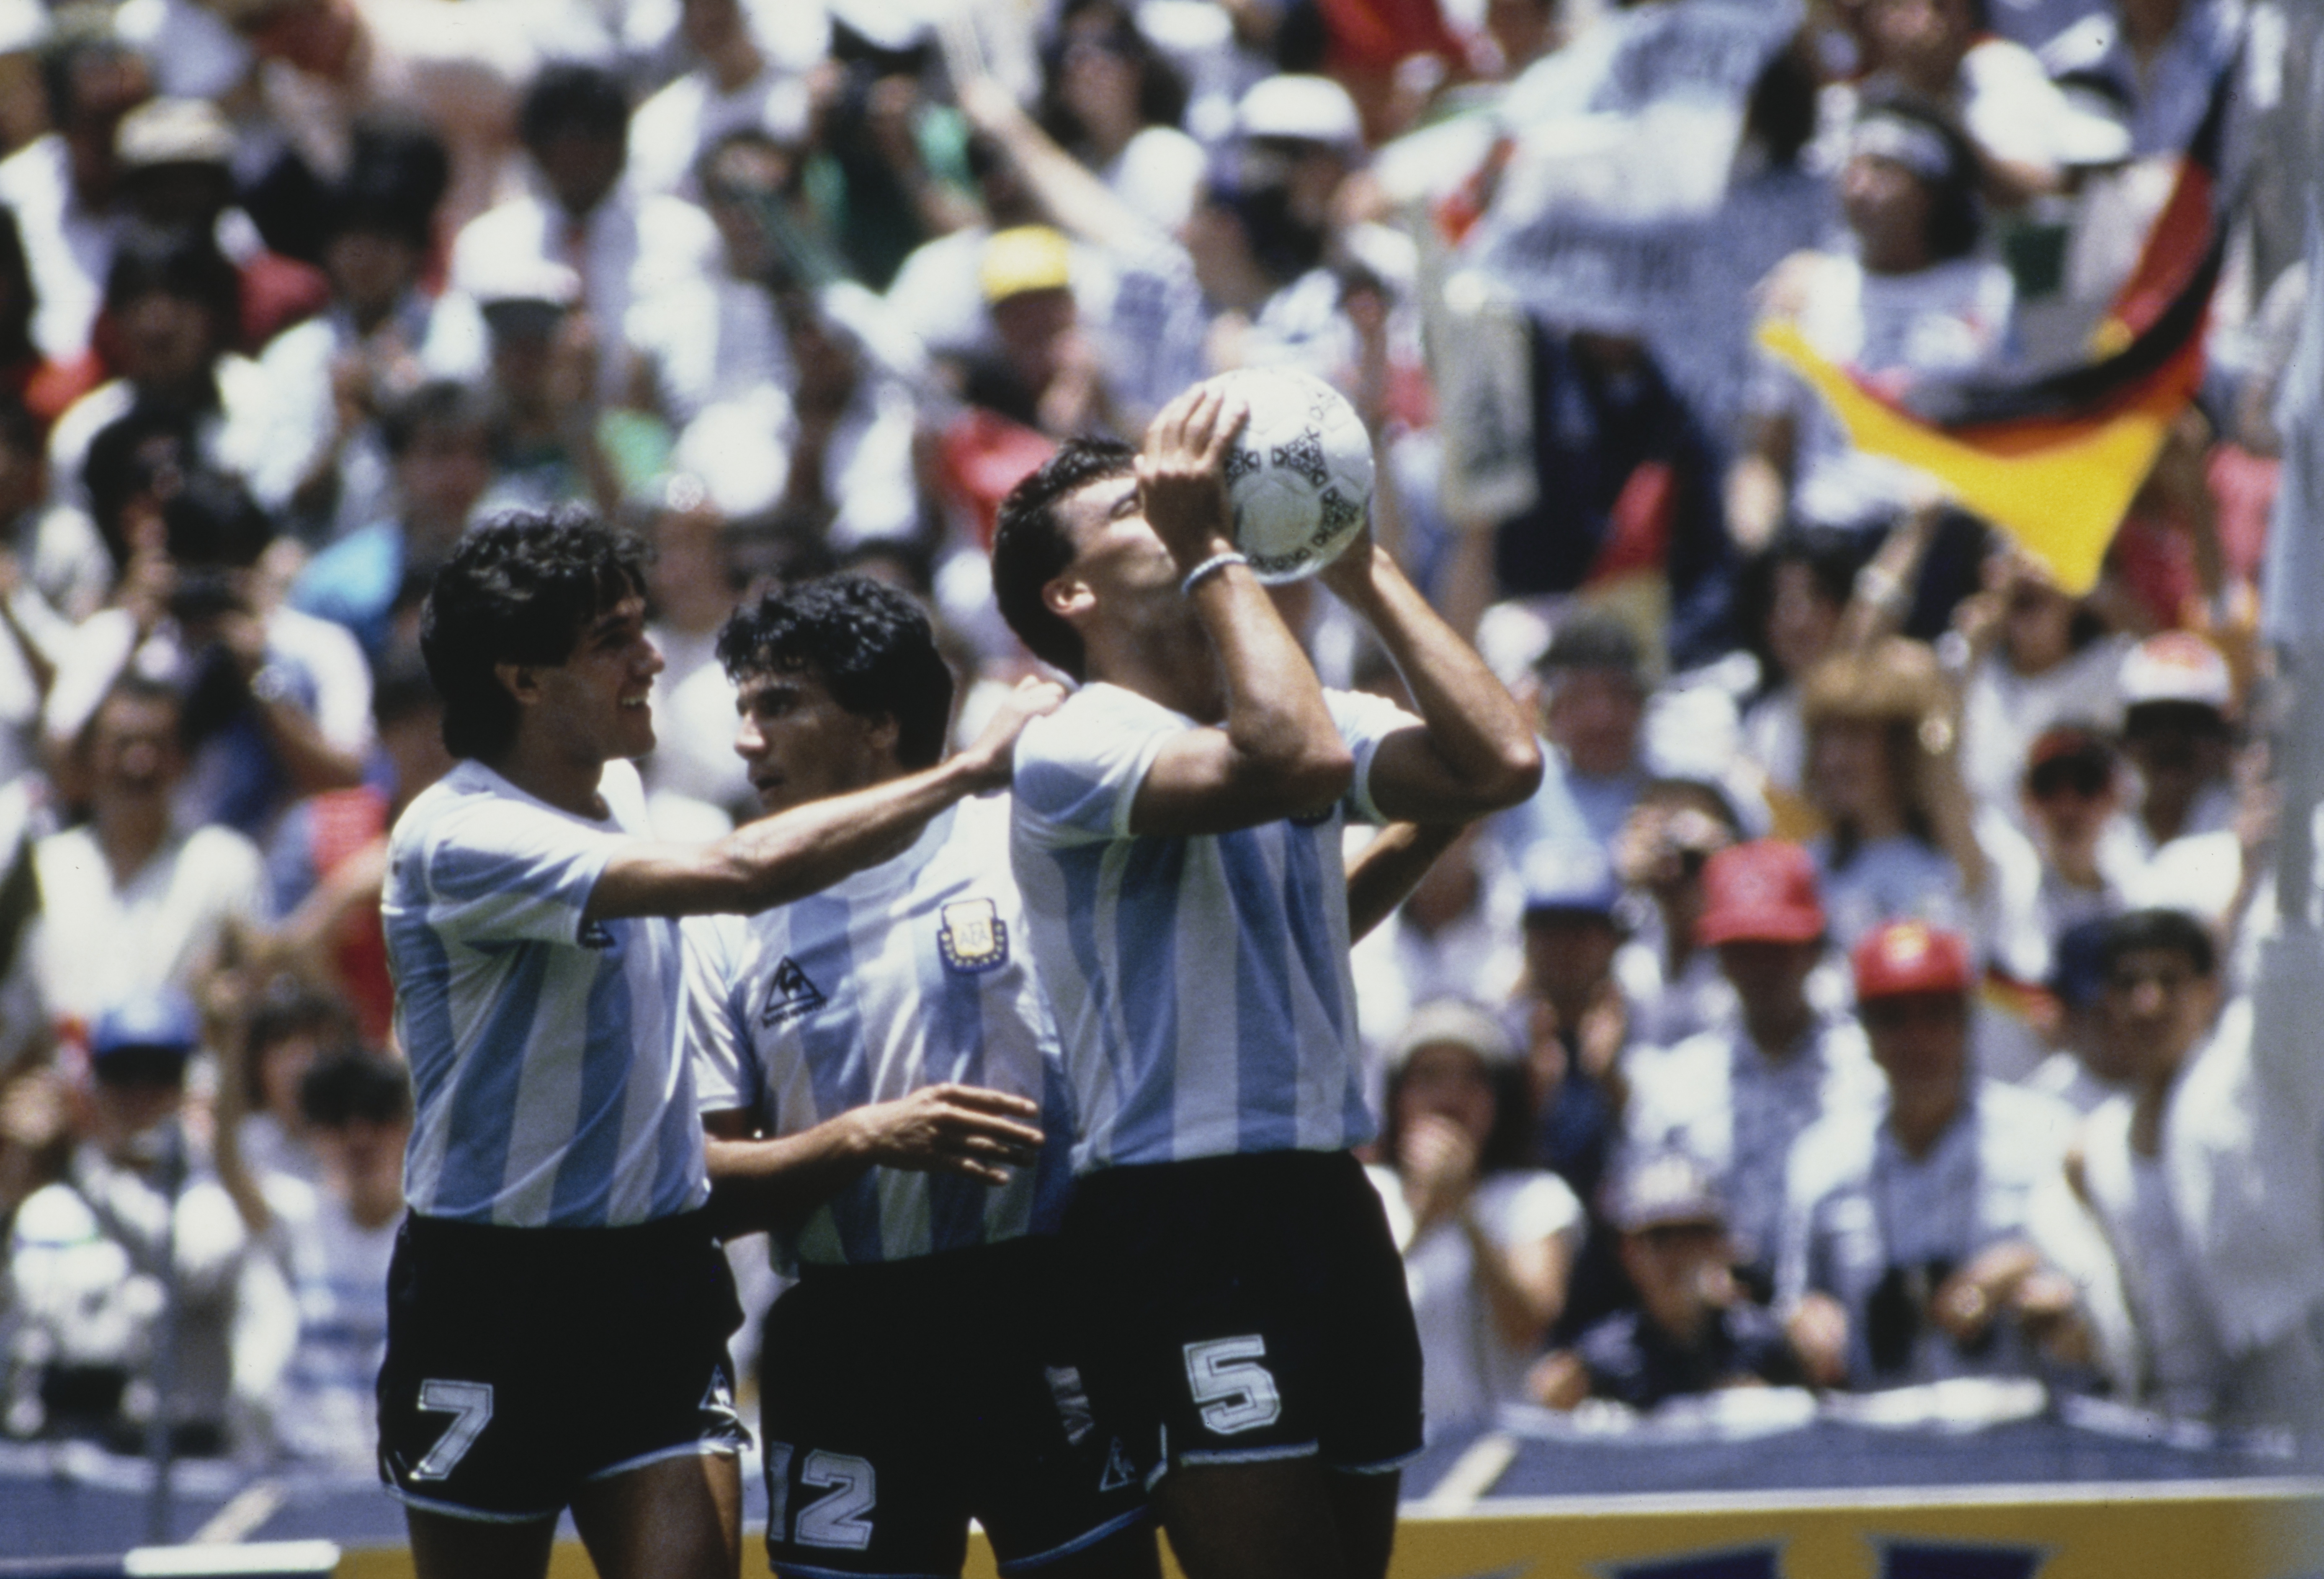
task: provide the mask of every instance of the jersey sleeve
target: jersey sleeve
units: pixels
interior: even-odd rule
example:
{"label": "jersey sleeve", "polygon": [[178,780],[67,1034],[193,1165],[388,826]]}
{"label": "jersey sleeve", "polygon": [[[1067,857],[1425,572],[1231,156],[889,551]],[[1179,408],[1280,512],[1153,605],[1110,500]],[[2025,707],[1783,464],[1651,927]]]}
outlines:
{"label": "jersey sleeve", "polygon": [[482,798],[443,818],[422,845],[423,884],[432,928],[441,934],[474,943],[537,942],[569,946],[581,942],[586,906],[608,862],[632,839],[622,833],[600,833],[549,811],[505,798]]}
{"label": "jersey sleeve", "polygon": [[748,1025],[740,974],[740,949],[734,917],[690,918],[679,925],[685,956],[685,1005],[687,1054],[692,1062],[698,1111],[705,1113],[733,1110],[756,1111],[762,1103],[762,1083]]}
{"label": "jersey sleeve", "polygon": [[1084,688],[1057,712],[1028,724],[1017,744],[1012,788],[1019,829],[1043,846],[1056,847],[1127,838],[1136,794],[1166,741],[1187,726],[1167,710],[1111,687]]}
{"label": "jersey sleeve", "polygon": [[1323,696],[1342,740],[1353,755],[1354,773],[1345,804],[1348,820],[1378,825],[1388,821],[1374,802],[1370,780],[1372,763],[1379,744],[1389,735],[1404,728],[1423,726],[1420,719],[1385,698],[1368,693],[1326,689]]}

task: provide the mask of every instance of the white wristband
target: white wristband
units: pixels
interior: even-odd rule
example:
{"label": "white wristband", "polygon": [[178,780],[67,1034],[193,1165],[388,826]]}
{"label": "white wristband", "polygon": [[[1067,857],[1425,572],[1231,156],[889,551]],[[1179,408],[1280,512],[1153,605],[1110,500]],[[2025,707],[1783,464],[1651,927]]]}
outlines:
{"label": "white wristband", "polygon": [[1185,576],[1181,585],[1182,596],[1191,596],[1198,585],[1210,576],[1231,565],[1248,565],[1247,556],[1239,551],[1229,549],[1218,553],[1201,562]]}

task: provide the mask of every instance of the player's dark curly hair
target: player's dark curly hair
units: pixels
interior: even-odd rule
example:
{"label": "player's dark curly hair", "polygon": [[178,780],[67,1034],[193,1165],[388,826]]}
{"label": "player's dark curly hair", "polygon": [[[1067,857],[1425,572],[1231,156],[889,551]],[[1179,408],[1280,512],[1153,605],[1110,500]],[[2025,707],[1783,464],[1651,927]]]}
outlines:
{"label": "player's dark curly hair", "polygon": [[505,749],[515,734],[519,715],[515,699],[500,683],[493,668],[500,663],[557,665],[568,660],[585,626],[624,597],[643,593],[646,549],[636,538],[607,528],[583,510],[567,509],[553,512],[513,512],[497,517],[466,535],[436,577],[422,611],[420,642],[429,673],[444,700],[443,743],[455,757],[488,759]]}
{"label": "player's dark curly hair", "polygon": [[1096,481],[1132,474],[1137,452],[1129,445],[1107,438],[1070,438],[1047,463],[1015,485],[1001,504],[991,559],[997,605],[1014,633],[1034,655],[1077,680],[1083,679],[1086,655],[1079,633],[1044,605],[1041,589],[1073,562],[1074,549],[1054,507],[1059,500]]}
{"label": "player's dark curly hair", "polygon": [[893,717],[898,728],[897,759],[905,769],[933,766],[942,756],[954,689],[954,677],[938,651],[930,620],[916,602],[893,587],[863,576],[842,574],[767,593],[731,614],[717,635],[716,656],[737,684],[756,674],[811,672],[819,678],[839,706],[853,716]]}

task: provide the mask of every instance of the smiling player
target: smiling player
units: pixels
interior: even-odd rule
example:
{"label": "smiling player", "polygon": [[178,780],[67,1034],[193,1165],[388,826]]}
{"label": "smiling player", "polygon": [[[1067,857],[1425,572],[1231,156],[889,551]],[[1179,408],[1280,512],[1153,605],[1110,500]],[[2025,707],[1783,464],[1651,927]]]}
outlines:
{"label": "smiling player", "polygon": [[739,1443],[724,1342],[740,1320],[731,1278],[709,1227],[703,1136],[682,1032],[679,915],[752,910],[819,889],[890,852],[962,796],[1005,783],[1016,730],[1051,697],[1021,694],[972,747],[939,766],[754,823],[704,847],[649,841],[633,759],[656,743],[647,695],[663,660],[644,634],[641,549],[582,516],[514,515],[471,532],[438,576],[423,616],[421,649],[445,705],[444,738],[457,764],[409,807],[392,832],[383,910],[401,1041],[412,1068],[417,1115],[405,1161],[408,1214],[391,1264],[389,1345],[379,1386],[383,1475],[403,1501],[420,1579],[540,1579],[559,1512],[567,1507],[604,1579],[733,1579],[739,1565]]}

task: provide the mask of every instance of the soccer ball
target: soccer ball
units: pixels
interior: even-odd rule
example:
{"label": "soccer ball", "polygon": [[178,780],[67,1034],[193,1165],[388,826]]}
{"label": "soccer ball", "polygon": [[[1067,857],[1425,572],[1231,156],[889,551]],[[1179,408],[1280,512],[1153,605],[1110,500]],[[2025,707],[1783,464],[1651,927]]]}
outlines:
{"label": "soccer ball", "polygon": [[1280,584],[1310,576],[1332,562],[1360,531],[1368,517],[1376,476],[1370,437],[1352,405],[1328,383],[1310,374],[1283,368],[1251,368],[1219,375],[1213,386],[1248,404],[1250,417],[1224,461],[1235,545],[1249,559],[1250,571],[1263,583]]}

